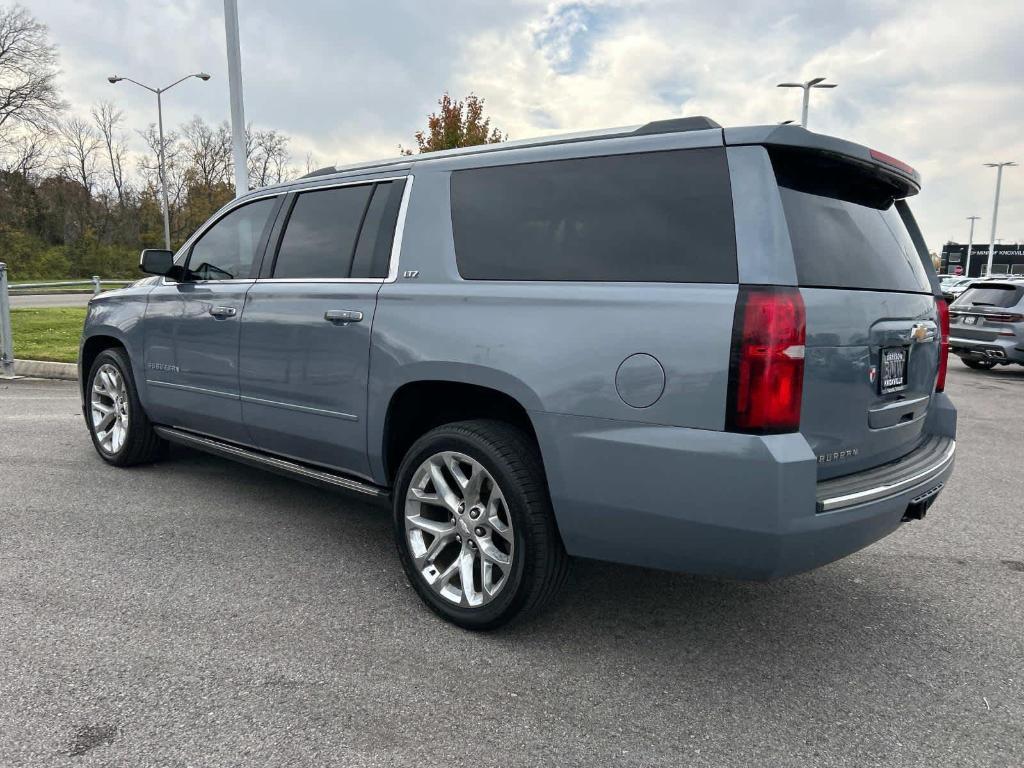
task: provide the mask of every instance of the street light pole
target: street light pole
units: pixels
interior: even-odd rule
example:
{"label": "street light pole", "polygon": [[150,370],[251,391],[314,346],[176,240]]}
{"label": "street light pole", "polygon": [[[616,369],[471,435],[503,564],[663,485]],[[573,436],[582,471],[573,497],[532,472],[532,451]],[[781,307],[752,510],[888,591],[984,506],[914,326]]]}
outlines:
{"label": "street light pole", "polygon": [[183,77],[167,86],[160,88],[154,88],[139,82],[131,78],[115,75],[108,77],[108,81],[113,84],[123,81],[128,81],[145,89],[156,95],[158,111],[158,134],[159,138],[158,159],[158,177],[160,182],[163,212],[163,221],[165,248],[171,250],[169,218],[169,199],[167,189],[165,166],[165,144],[162,117],[162,94],[187,79],[195,77],[207,82],[211,76],[204,72],[190,74]]}
{"label": "street light pole", "polygon": [[244,108],[241,71],[240,41],[237,4],[237,0],[224,0],[226,43],[229,83],[229,92],[231,113],[233,154],[236,198],[248,192],[248,175],[246,149]]}
{"label": "street light pole", "polygon": [[966,258],[966,266],[964,274],[964,277],[970,277],[970,269],[973,241],[973,233],[976,219],[977,220],[981,218],[977,216],[970,216],[966,218],[970,221],[970,226],[969,239]]}
{"label": "street light pole", "polygon": [[162,107],[161,90],[156,91],[158,110],[158,130],[159,134],[158,173],[161,189],[163,216],[163,222],[165,249],[171,250],[169,219],[169,199],[165,174],[165,144],[162,119]]}
{"label": "street light pole", "polygon": [[809,99],[809,93],[812,88],[835,88],[838,84],[824,83],[825,77],[818,77],[802,83],[780,83],[776,87],[785,88],[801,88],[803,92],[802,107],[801,126],[806,128],[808,123]]}
{"label": "street light pole", "polygon": [[1013,167],[1018,164],[1013,161],[1006,161],[997,163],[985,163],[985,167],[995,167],[997,170],[997,175],[993,213],[987,265],[986,272],[986,276],[990,276],[992,272],[996,235],[996,230],[1002,173],[1004,167]]}

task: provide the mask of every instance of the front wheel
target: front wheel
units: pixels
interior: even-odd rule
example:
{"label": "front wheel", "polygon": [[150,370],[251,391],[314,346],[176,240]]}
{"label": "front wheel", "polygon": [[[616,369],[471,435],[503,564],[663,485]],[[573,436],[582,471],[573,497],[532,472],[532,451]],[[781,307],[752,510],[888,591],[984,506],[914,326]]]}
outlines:
{"label": "front wheel", "polygon": [[537,446],[520,430],[501,421],[475,420],[444,425],[425,434],[408,451],[398,472],[394,498],[394,529],[401,562],[418,595],[436,613],[459,626],[474,630],[490,630],[540,610],[552,599],[564,581],[569,560],[557,531]]}
{"label": "front wheel", "polygon": [[965,358],[961,358],[962,362],[969,368],[977,370],[988,370],[993,368],[996,364],[995,362],[984,360],[976,360]]}
{"label": "front wheel", "polygon": [[94,446],[101,458],[115,466],[127,466],[152,461],[159,457],[167,445],[154,431],[140,403],[127,354],[120,348],[109,348],[98,354],[90,369],[86,392],[87,412],[86,418]]}

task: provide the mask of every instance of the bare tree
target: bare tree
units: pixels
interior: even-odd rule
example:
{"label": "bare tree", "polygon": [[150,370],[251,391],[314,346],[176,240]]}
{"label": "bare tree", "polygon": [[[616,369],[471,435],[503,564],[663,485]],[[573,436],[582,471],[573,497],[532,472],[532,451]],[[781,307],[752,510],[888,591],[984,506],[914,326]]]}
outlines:
{"label": "bare tree", "polygon": [[59,95],[56,80],[58,58],[55,46],[48,42],[47,27],[31,16],[25,8],[16,5],[10,8],[0,8],[0,137],[5,134],[9,137],[18,126],[39,131],[49,128],[64,105]]}
{"label": "bare tree", "polygon": [[[172,211],[180,205],[186,188],[184,160],[178,134],[174,131],[164,131],[164,174],[167,187],[167,194]],[[140,174],[147,185],[153,190],[159,190],[161,186],[159,170],[160,145],[159,134],[156,125],[151,123],[146,130],[137,132],[148,147],[148,152],[139,159],[138,167]]]}
{"label": "bare tree", "polygon": [[289,166],[290,154],[288,150],[289,137],[273,129],[260,131],[252,129],[251,125],[246,128],[246,149],[249,184],[250,188],[255,189],[284,181],[291,177],[292,173]]}
{"label": "bare tree", "polygon": [[61,154],[61,169],[64,174],[80,183],[91,198],[97,172],[97,155],[102,145],[100,136],[92,124],[80,118],[73,117],[58,122],[59,146]]}
{"label": "bare tree", "polygon": [[311,151],[307,151],[305,159],[304,169],[304,173],[307,174],[319,169],[321,166],[317,164],[316,160]]}
{"label": "bare tree", "polygon": [[100,135],[103,147],[106,153],[108,166],[107,170],[111,182],[115,189],[119,206],[123,209],[125,205],[125,187],[124,164],[127,153],[126,139],[120,128],[124,113],[109,102],[99,102],[92,110],[93,121]]}
{"label": "bare tree", "polygon": [[23,131],[5,143],[0,149],[0,170],[12,173],[18,173],[25,177],[34,176],[47,166],[51,157],[50,135],[46,132],[40,131]]}
{"label": "bare tree", "polygon": [[181,128],[183,150],[189,161],[188,176],[189,183],[209,188],[232,181],[232,148],[230,128],[226,122],[216,126],[209,125],[198,116]]}

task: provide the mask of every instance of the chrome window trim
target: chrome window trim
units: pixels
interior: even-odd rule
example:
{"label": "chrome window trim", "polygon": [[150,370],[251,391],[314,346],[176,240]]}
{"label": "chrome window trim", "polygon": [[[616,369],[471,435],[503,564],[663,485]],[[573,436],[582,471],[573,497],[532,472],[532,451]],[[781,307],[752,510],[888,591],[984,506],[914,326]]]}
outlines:
{"label": "chrome window trim", "polygon": [[[326,189],[406,180],[399,208],[389,263],[388,275],[384,278],[236,278],[225,280],[190,281],[190,284],[273,283],[358,283],[375,284],[392,283],[397,280],[399,261],[404,232],[405,220],[414,179],[412,174],[351,181],[334,181],[297,188],[279,189],[274,192],[246,197],[237,201],[237,204],[229,204],[217,215],[195,232],[181,247],[175,255],[173,261],[177,265],[180,256],[187,253],[194,243],[223,218],[238,208],[258,200],[277,197],[293,193],[298,194]],[[176,285],[181,284],[164,276],[161,285]]]}
{"label": "chrome window trim", "polygon": [[407,179],[398,213],[390,258],[389,272],[384,282],[392,283],[397,280],[399,264],[404,235],[405,223],[407,215],[409,202],[414,181],[414,176],[410,174],[405,177]]}

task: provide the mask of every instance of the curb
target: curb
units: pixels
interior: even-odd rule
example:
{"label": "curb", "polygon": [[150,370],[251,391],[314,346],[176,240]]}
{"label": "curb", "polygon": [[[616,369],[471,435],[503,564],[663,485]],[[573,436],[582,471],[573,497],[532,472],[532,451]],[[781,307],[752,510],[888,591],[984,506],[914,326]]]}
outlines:
{"label": "curb", "polygon": [[77,380],[78,376],[77,364],[42,361],[14,359],[14,376],[66,380]]}

